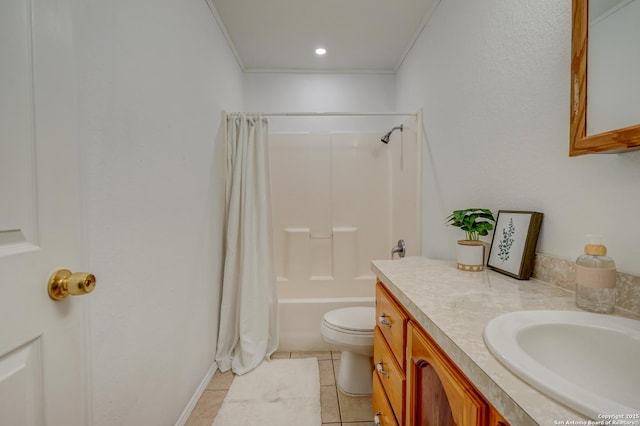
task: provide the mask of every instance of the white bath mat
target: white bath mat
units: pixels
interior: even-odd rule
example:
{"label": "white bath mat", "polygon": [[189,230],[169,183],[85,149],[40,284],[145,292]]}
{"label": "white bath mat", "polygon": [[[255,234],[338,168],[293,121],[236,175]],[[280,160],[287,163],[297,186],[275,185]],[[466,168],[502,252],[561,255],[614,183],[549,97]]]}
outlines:
{"label": "white bath mat", "polygon": [[303,359],[278,359],[264,362],[254,370],[244,375],[235,377],[212,426],[301,426],[321,426],[320,389],[318,363],[316,358],[305,358]]}

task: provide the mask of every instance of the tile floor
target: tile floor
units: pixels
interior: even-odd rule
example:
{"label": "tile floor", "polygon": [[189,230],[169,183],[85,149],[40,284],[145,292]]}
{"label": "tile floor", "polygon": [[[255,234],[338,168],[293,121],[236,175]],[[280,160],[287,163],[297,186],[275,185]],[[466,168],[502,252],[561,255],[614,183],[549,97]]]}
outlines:
{"label": "tile floor", "polygon": [[[322,425],[333,426],[373,426],[372,404],[371,397],[350,397],[337,390],[336,381],[340,360],[340,352],[277,352],[271,358],[299,358],[314,357],[318,358],[320,377],[321,415]],[[211,426],[216,415],[233,380],[234,375],[230,371],[222,374],[218,370],[204,392],[188,420],[185,426]]]}

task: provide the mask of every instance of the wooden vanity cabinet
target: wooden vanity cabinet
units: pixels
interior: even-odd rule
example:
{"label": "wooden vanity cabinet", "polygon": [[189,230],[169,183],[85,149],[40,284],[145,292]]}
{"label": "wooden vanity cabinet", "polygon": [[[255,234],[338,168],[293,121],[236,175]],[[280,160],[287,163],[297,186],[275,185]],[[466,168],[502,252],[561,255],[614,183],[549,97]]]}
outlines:
{"label": "wooden vanity cabinet", "polygon": [[383,425],[414,426],[509,426],[505,419],[487,402],[455,364],[422,328],[393,297],[382,283],[378,281],[376,289],[376,305],[377,323],[374,336],[374,361],[376,368],[373,374],[373,406],[377,424]]}

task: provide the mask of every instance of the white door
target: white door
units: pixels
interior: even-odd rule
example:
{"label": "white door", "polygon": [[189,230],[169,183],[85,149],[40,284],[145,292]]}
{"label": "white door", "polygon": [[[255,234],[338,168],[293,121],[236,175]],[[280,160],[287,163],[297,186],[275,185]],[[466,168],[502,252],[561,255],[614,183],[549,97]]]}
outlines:
{"label": "white door", "polygon": [[16,426],[27,425],[71,426],[87,424],[83,332],[87,296],[67,298],[56,302],[48,297],[47,280],[54,270],[64,268],[77,271],[81,264],[79,225],[82,221],[79,185],[79,168],[74,101],[72,12],[70,0],[0,0],[0,425]]}

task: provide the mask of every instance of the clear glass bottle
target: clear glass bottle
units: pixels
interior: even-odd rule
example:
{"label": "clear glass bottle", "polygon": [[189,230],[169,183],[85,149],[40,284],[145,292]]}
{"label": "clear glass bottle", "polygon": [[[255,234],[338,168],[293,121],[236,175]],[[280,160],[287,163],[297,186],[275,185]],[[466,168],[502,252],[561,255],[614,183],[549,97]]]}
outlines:
{"label": "clear glass bottle", "polygon": [[584,248],[584,254],[578,257],[576,261],[576,307],[589,311],[600,313],[609,313],[613,312],[615,306],[616,292],[616,267],[614,261],[606,255],[607,253],[606,247],[601,243],[602,237],[599,235],[587,235],[588,243]]}

